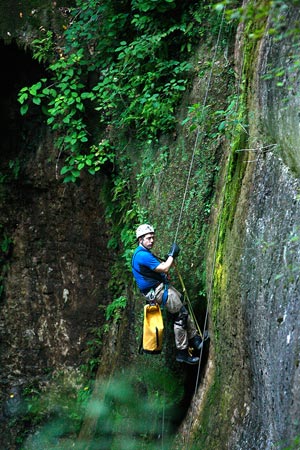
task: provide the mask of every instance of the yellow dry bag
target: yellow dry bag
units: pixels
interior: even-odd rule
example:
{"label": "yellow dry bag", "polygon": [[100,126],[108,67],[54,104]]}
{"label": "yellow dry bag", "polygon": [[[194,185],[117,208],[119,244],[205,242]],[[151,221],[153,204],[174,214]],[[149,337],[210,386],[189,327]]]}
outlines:
{"label": "yellow dry bag", "polygon": [[162,314],[159,304],[153,305],[145,305],[144,308],[143,338],[142,341],[142,349],[144,353],[158,354],[162,352],[163,336],[164,327]]}

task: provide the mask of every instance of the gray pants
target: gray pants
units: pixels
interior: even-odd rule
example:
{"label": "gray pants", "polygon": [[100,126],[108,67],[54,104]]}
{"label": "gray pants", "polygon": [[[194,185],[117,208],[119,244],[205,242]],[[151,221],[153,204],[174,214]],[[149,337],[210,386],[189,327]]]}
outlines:
{"label": "gray pants", "polygon": [[[166,310],[173,315],[174,319],[174,327],[175,345],[178,350],[183,350],[188,348],[188,341],[192,338],[197,334],[197,330],[195,325],[187,310],[183,304],[181,300],[181,295],[174,287],[169,285],[168,290],[168,298],[167,302],[165,306]],[[162,282],[155,290],[155,299],[158,304],[162,304],[162,298],[164,291],[164,286]]]}

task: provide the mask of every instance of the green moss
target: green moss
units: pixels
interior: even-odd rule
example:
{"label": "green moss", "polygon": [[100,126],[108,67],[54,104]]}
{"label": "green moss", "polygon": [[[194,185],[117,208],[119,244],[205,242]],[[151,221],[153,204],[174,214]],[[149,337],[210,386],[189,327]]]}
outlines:
{"label": "green moss", "polygon": [[[201,423],[195,439],[198,448],[213,449],[222,449],[232,431],[232,419],[235,409],[239,410],[240,421],[243,417],[245,388],[241,386],[241,398],[236,397],[235,393],[243,377],[243,383],[247,384],[247,376],[245,372],[241,378],[241,369],[239,361],[239,347],[243,345],[243,335],[242,322],[235,325],[232,321],[233,316],[238,321],[240,316],[239,287],[232,283],[239,283],[232,273],[238,264],[240,253],[243,246],[243,231],[242,220],[243,212],[239,207],[242,191],[244,177],[248,166],[249,152],[238,150],[245,149],[249,146],[247,129],[248,120],[247,116],[250,82],[253,78],[256,56],[256,41],[245,39],[243,53],[243,70],[239,86],[240,90],[236,117],[243,127],[233,129],[229,138],[229,147],[226,165],[223,167],[216,199],[214,221],[210,231],[210,240],[212,244],[208,252],[207,261],[209,268],[208,291],[210,295],[214,350],[216,367],[213,380],[203,407],[205,412],[201,418]],[[249,22],[244,37],[258,24]],[[232,334],[236,335],[234,343],[232,346]]]}

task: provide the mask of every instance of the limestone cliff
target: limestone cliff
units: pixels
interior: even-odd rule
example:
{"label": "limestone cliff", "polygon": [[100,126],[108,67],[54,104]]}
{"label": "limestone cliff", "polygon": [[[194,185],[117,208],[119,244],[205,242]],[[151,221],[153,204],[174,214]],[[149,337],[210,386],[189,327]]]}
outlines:
{"label": "limestone cliff", "polygon": [[[247,130],[241,130],[240,140],[225,151],[221,180],[218,188],[210,238],[212,245],[208,253],[208,286],[213,348],[212,363],[207,375],[209,386],[205,393],[201,404],[196,406],[200,414],[193,428],[193,448],[217,449],[250,449],[299,448],[299,305],[299,184],[298,171],[299,123],[296,112],[299,107],[298,83],[299,71],[296,62],[299,56],[298,38],[293,32],[299,20],[299,8],[289,5],[288,9],[276,14],[284,21],[281,29],[291,30],[290,36],[278,40],[267,33],[275,22],[268,16],[262,37],[253,45],[247,36],[245,24],[238,30],[236,44],[236,71],[241,74],[244,88]],[[281,76],[268,76],[282,68]]]}

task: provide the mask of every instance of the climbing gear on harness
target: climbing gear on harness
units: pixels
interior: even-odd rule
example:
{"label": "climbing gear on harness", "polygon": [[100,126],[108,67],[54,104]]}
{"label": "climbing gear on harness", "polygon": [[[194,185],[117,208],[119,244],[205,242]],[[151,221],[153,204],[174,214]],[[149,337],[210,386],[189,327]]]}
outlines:
{"label": "climbing gear on harness", "polygon": [[146,295],[145,293],[146,300],[147,298],[147,303],[151,305],[153,305],[157,302],[155,302],[155,298],[156,298],[154,289],[152,288]]}
{"label": "climbing gear on harness", "polygon": [[164,307],[168,299],[168,288],[169,286],[166,282],[164,285],[164,290],[162,298],[162,307]]}
{"label": "climbing gear on harness", "polygon": [[[157,294],[155,289],[163,283],[160,283],[156,288],[152,288],[146,293],[148,294],[143,294],[146,298],[147,303],[151,305],[156,304],[156,298]],[[166,282],[164,285],[164,290],[161,301],[161,309],[163,309],[163,308],[167,302],[168,298],[168,288],[169,286]],[[158,293],[162,290],[160,289],[159,289]]]}
{"label": "climbing gear on harness", "polygon": [[198,364],[199,362],[199,357],[193,356],[190,355],[188,349],[183,349],[185,350],[179,350],[177,351],[176,360],[177,362],[184,363],[192,365]]}
{"label": "climbing gear on harness", "polygon": [[136,236],[137,240],[138,238],[143,236],[149,233],[153,233],[155,232],[153,227],[151,225],[147,224],[143,224],[139,226],[136,231]]}
{"label": "climbing gear on harness", "polygon": [[162,352],[163,338],[164,326],[162,314],[159,304],[153,305],[144,305],[144,314],[143,333],[142,342],[138,353],[143,353],[158,354]]}

